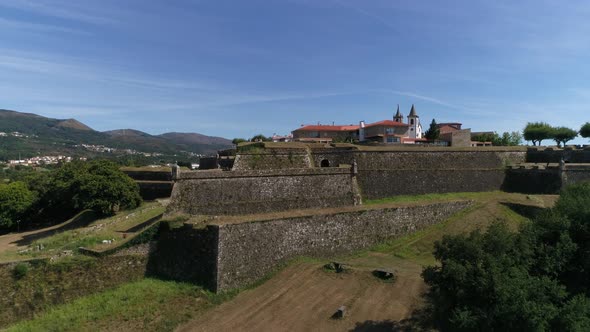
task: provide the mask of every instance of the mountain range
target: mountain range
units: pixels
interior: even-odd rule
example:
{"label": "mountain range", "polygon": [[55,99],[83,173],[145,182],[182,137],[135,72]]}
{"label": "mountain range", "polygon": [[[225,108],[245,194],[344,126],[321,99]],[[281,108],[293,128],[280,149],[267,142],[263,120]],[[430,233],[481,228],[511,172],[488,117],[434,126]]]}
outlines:
{"label": "mountain range", "polygon": [[[153,135],[133,129],[121,129],[102,132],[97,131],[75,119],[53,119],[30,113],[25,113],[0,109],[0,133],[6,133],[0,137],[0,160],[16,159],[20,157],[24,158],[42,155],[66,154],[76,156],[94,156],[102,152],[81,147],[82,144],[87,145],[108,147],[110,151],[120,151],[131,150],[146,153],[170,156],[193,156],[197,154],[204,155],[214,154],[219,150],[232,147],[231,141],[220,137],[213,137],[195,133],[179,133],[175,132],[158,135]],[[11,134],[15,132],[21,133],[19,135]]]}

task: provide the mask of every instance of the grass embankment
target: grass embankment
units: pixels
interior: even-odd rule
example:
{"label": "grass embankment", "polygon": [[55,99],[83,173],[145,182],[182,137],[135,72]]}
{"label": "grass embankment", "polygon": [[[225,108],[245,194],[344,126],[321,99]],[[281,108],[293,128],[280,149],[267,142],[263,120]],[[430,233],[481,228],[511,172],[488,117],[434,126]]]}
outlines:
{"label": "grass embankment", "polygon": [[[0,261],[22,260],[26,259],[48,257],[70,250],[75,252],[81,247],[101,250],[106,249],[123,241],[123,237],[129,238],[134,236],[140,229],[133,228],[163,213],[165,209],[159,202],[149,202],[133,210],[123,211],[112,217],[99,219],[90,211],[83,212],[66,223],[46,229],[19,234],[11,234],[9,242],[17,244],[4,249],[0,254]],[[111,244],[102,244],[103,240],[111,240]]]}
{"label": "grass embankment", "polygon": [[171,331],[180,324],[189,320],[200,312],[222,301],[223,297],[212,294],[194,285],[150,279],[145,279],[138,282],[131,283],[102,293],[81,298],[68,304],[55,307],[33,320],[23,322],[11,327],[7,331],[93,331],[102,330]]}
{"label": "grass embankment", "polygon": [[364,203],[368,205],[375,205],[393,203],[435,201],[439,202],[466,199],[473,200],[474,204],[469,208],[440,223],[414,233],[382,244],[363,254],[372,253],[384,254],[411,261],[424,266],[436,264],[432,254],[435,242],[440,240],[446,235],[465,234],[478,229],[483,231],[494,222],[504,222],[515,230],[523,223],[529,219],[517,213],[502,203],[509,203],[527,205],[543,208],[552,207],[558,196],[527,195],[498,192],[433,194],[414,196],[400,196],[378,200],[371,200]]}

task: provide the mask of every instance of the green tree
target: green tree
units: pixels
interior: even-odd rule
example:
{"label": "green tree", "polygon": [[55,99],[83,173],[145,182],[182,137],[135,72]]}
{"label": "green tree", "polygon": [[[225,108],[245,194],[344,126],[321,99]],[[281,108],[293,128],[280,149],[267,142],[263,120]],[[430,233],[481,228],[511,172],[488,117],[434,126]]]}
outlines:
{"label": "green tree", "polygon": [[528,268],[530,263],[531,249],[529,243],[522,241],[518,234],[513,233],[503,224],[493,224],[485,234],[474,232],[467,236],[446,237],[435,246],[435,258],[441,262],[441,266],[424,269],[423,275],[425,282],[431,286],[429,297],[437,327],[444,331],[476,331],[486,330],[493,331],[540,330],[547,329],[559,313],[559,305],[566,297],[565,288],[553,279],[529,275]]}
{"label": "green tree", "polygon": [[560,197],[555,206],[555,211],[566,218],[570,223],[568,230],[568,234],[578,248],[574,256],[569,263],[567,270],[561,277],[562,281],[572,293],[583,293],[590,297],[590,182],[579,184],[566,187],[560,194]]}
{"label": "green tree", "polygon": [[556,142],[559,147],[561,147],[562,143],[564,147],[565,146],[567,142],[573,140],[578,134],[578,132],[572,129],[565,127],[556,127],[552,129],[552,133],[551,138]]}
{"label": "green tree", "polygon": [[425,134],[425,138],[429,140],[437,140],[440,136],[440,129],[437,124],[434,118],[431,122],[429,129],[427,130]]}
{"label": "green tree", "polygon": [[553,128],[549,124],[542,122],[534,122],[532,123],[528,123],[523,131],[523,136],[526,141],[531,141],[533,145],[540,145],[543,140],[552,138]]}
{"label": "green tree", "polygon": [[141,202],[138,185],[118,168],[120,167],[112,162],[104,160],[97,160],[90,162],[73,162],[65,164],[50,175],[49,190],[40,198],[40,204],[44,208],[38,213],[44,217],[48,217],[55,221],[64,220],[84,209],[92,209],[100,214],[109,215],[120,209],[137,207]]}
{"label": "green tree", "polygon": [[121,209],[134,208],[140,205],[142,201],[139,191],[138,185],[129,177],[121,171],[117,165],[109,161],[102,160],[93,162],[88,165],[87,172],[81,175],[74,183],[75,187],[73,190],[75,192],[74,199],[77,210],[87,209],[91,209],[100,214],[105,215],[111,215]]}
{"label": "green tree", "polygon": [[12,228],[16,225],[17,221],[21,220],[26,221],[26,214],[32,206],[35,200],[35,194],[28,189],[26,183],[18,181],[8,184],[0,184],[0,227],[5,229]]}
{"label": "green tree", "polygon": [[272,141],[272,138],[264,136],[265,135],[259,134],[257,135],[256,135],[249,140],[252,142],[265,142]]}
{"label": "green tree", "polygon": [[473,139],[474,141],[485,142],[491,142],[495,146],[519,146],[522,142],[522,135],[518,132],[505,132],[500,136],[498,133],[494,132],[492,133],[487,133],[474,136]]}
{"label": "green tree", "polygon": [[232,141],[233,144],[237,146],[238,145],[241,143],[246,142],[247,142],[247,140],[242,138],[234,138]]}
{"label": "green tree", "polygon": [[586,122],[581,128],[579,132],[582,137],[586,138],[590,138],[590,122]]}
{"label": "green tree", "polygon": [[564,188],[554,209],[541,214],[534,222],[524,224],[516,234],[502,224],[493,224],[485,234],[477,231],[469,235],[447,236],[435,244],[435,257],[441,265],[426,268],[423,273],[424,280],[430,287],[428,298],[435,326],[443,331],[524,330],[587,331],[590,326],[590,182]]}
{"label": "green tree", "polygon": [[516,146],[521,145],[523,138],[521,134],[517,131],[512,131],[514,132],[505,132],[502,134],[501,141],[501,146]]}

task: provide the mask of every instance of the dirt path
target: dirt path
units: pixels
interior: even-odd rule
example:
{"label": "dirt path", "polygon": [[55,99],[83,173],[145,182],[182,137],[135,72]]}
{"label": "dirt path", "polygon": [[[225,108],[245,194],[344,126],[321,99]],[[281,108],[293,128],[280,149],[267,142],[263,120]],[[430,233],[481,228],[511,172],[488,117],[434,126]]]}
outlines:
{"label": "dirt path", "polygon": [[[197,319],[179,328],[179,331],[341,331],[351,330],[362,331],[368,326],[375,327],[374,322],[397,321],[409,318],[414,309],[421,304],[421,295],[426,288],[420,277],[421,267],[415,263],[403,262],[403,266],[396,266],[399,275],[396,283],[386,283],[372,276],[370,269],[355,265],[350,273],[338,274],[323,270],[320,264],[300,263],[289,267],[258,288],[243,292],[234,299],[206,313]],[[347,316],[342,320],[329,319],[343,304],[347,309]],[[379,256],[372,259],[379,260]],[[392,262],[390,256],[387,261]]]}

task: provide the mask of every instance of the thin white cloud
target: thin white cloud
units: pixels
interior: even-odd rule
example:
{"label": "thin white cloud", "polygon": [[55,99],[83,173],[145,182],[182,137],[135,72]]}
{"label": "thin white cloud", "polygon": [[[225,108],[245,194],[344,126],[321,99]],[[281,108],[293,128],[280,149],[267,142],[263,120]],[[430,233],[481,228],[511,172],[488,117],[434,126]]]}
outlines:
{"label": "thin white cloud", "polygon": [[[11,8],[34,13],[40,15],[87,23],[94,24],[104,24],[113,23],[114,21],[107,17],[94,14],[89,11],[74,7],[63,2],[42,0],[31,1],[29,0],[2,0],[0,3],[0,7]],[[74,1],[69,4],[75,3]]]}
{"label": "thin white cloud", "polygon": [[64,27],[45,24],[33,23],[3,18],[0,17],[0,28],[4,29],[27,30],[38,32],[48,33],[57,32],[62,32],[74,34],[88,34],[87,32],[79,30]]}
{"label": "thin white cloud", "polygon": [[436,98],[423,95],[416,93],[406,91],[390,90],[383,90],[399,95],[414,98],[436,104],[450,108],[462,110],[466,109],[465,108],[461,106],[452,104]]}

